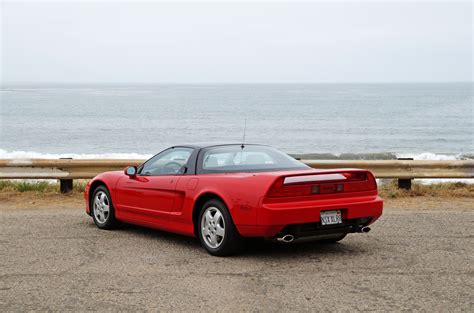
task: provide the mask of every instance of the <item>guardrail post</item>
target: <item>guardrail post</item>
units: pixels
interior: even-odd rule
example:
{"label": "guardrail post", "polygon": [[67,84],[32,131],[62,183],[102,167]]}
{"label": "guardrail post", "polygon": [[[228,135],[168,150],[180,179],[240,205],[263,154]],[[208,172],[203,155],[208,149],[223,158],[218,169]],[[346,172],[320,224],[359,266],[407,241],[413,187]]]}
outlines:
{"label": "guardrail post", "polygon": [[[405,178],[401,179],[398,179],[398,188],[400,189],[411,190],[412,183],[412,179],[410,178]],[[397,160],[413,160],[413,158],[397,158]]]}
{"label": "guardrail post", "polygon": [[[60,179],[60,193],[64,193],[63,194],[71,192],[73,189],[73,180],[71,179]],[[71,158],[59,158],[62,159],[73,159]]]}

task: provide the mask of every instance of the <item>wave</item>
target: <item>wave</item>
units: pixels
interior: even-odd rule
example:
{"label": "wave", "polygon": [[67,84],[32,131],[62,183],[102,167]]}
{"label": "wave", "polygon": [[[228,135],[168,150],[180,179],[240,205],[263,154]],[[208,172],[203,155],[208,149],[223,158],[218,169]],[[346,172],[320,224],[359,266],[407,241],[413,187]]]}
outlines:
{"label": "wave", "polygon": [[[380,153],[318,153],[290,154],[293,156],[301,159],[324,160],[394,160],[398,158],[412,158],[415,160],[474,160],[474,154],[440,154],[428,152],[418,153],[400,153],[382,152]],[[69,158],[78,159],[148,159],[154,154],[136,153],[84,153],[80,154],[74,153],[44,153],[32,151],[7,151],[0,148],[0,159],[42,158],[47,159]]]}
{"label": "wave", "polygon": [[399,158],[412,158],[415,160],[469,160],[474,159],[474,154],[441,154],[428,152],[418,153],[401,153],[383,152],[378,153],[316,153],[294,154],[292,155],[301,159],[324,160],[395,160]]}
{"label": "wave", "polygon": [[414,154],[407,153],[397,154],[397,158],[412,158],[415,160],[467,160],[474,159],[474,155],[472,154],[438,154],[427,152],[424,153]]}
{"label": "wave", "polygon": [[146,159],[151,158],[152,154],[126,153],[112,153],[90,154],[61,153],[43,153],[31,151],[13,151],[9,152],[0,148],[0,159],[29,159],[33,158],[50,159],[68,158],[79,159]]}
{"label": "wave", "polygon": [[457,179],[415,179],[413,180],[415,184],[416,183],[426,185],[434,184],[447,183],[455,183],[470,184],[474,184],[474,179],[459,179],[455,178]]}

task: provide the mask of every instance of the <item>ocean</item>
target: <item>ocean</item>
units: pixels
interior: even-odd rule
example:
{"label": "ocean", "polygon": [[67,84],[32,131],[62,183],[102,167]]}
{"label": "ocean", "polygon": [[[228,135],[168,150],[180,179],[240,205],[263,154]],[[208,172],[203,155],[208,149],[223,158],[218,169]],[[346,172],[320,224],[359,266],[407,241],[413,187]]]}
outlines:
{"label": "ocean", "polygon": [[473,83],[417,83],[413,84],[266,84],[158,85],[3,85],[0,90],[0,158],[33,157],[118,158],[146,158],[171,145],[198,142],[222,142],[239,143],[243,140],[244,126],[246,122],[245,142],[268,144],[291,154],[310,154],[311,158],[328,159],[335,158],[358,159],[389,159],[399,157],[413,157],[417,159],[474,159],[474,145]]}

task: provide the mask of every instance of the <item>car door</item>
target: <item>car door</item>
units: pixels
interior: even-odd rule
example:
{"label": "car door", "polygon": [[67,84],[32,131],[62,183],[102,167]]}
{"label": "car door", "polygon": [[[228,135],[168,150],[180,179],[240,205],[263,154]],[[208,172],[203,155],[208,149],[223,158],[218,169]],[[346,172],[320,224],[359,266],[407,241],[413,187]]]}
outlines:
{"label": "car door", "polygon": [[152,220],[158,218],[165,218],[173,214],[174,203],[176,196],[176,186],[180,178],[185,173],[188,161],[193,149],[185,147],[177,147],[165,150],[144,163],[138,170],[138,174],[131,177],[127,176],[120,179],[116,186],[117,194],[117,205],[123,213],[123,218],[128,219],[135,219],[153,222]]}

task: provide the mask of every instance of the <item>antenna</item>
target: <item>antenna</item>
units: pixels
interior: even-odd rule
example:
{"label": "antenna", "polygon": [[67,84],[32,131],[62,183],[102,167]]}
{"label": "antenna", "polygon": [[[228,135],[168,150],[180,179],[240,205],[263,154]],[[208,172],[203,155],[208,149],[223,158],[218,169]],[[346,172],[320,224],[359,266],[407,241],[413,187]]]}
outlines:
{"label": "antenna", "polygon": [[246,131],[247,118],[246,116],[244,124],[243,137],[241,147],[242,150],[245,146],[244,146]]}

